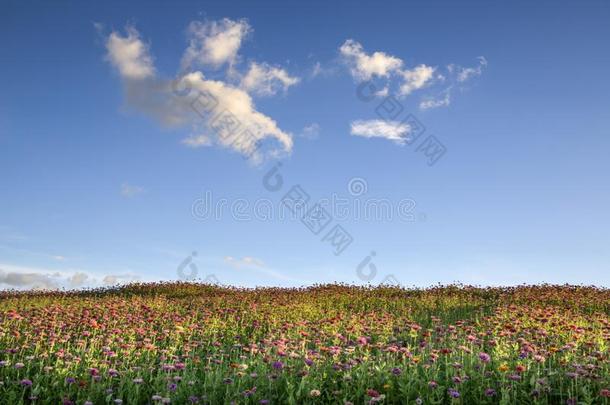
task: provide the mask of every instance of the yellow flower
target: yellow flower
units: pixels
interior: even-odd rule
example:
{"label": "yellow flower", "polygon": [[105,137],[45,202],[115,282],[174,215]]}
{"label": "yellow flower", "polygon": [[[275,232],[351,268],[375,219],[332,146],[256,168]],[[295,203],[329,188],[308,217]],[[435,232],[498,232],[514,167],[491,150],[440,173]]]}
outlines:
{"label": "yellow flower", "polygon": [[509,368],[507,364],[505,363],[501,365],[500,365],[498,369],[500,370],[498,371],[504,372],[508,370]]}

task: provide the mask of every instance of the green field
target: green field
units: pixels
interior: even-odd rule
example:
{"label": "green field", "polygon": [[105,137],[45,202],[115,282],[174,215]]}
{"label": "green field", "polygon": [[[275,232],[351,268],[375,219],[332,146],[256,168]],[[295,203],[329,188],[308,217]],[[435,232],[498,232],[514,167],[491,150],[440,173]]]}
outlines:
{"label": "green field", "polygon": [[610,341],[610,290],[591,287],[557,286],[527,286],[508,288],[486,288],[447,286],[425,289],[373,288],[327,285],[301,289],[266,289],[246,290],[187,283],[133,284],[122,288],[76,292],[0,292],[0,402],[8,404],[30,403],[39,404],[158,404],[162,403],[237,404],[362,404],[366,403],[399,404],[479,403],[610,404],[610,372],[608,348]]}

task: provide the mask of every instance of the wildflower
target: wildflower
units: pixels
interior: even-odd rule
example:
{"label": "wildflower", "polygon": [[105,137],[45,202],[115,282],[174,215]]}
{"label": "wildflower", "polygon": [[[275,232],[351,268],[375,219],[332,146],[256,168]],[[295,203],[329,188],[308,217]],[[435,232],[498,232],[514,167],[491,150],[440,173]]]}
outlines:
{"label": "wildflower", "polygon": [[259,404],[264,405],[266,405],[270,403],[270,401],[266,399],[261,399],[259,402]]}
{"label": "wildflower", "polygon": [[115,404],[120,405],[124,402],[120,399],[115,399],[114,402]]}
{"label": "wildflower", "polygon": [[450,388],[448,391],[449,395],[453,398],[458,398],[460,397],[460,393],[457,390],[453,389]]}
{"label": "wildflower", "polygon": [[19,363],[15,363],[14,367],[17,369],[21,369],[21,368],[25,367],[24,363],[18,362]]}
{"label": "wildflower", "polygon": [[417,405],[421,405],[423,404],[423,400],[419,397],[417,397],[415,401]]}
{"label": "wildflower", "polygon": [[251,396],[255,394],[257,390],[257,387],[255,386],[249,390],[244,391],[243,394],[243,395],[247,397]]}
{"label": "wildflower", "polygon": [[392,369],[392,374],[396,375],[397,376],[401,375],[402,371],[400,368],[396,367]]}
{"label": "wildflower", "polygon": [[429,388],[434,389],[436,389],[438,387],[438,383],[435,381],[430,381],[428,384]]}
{"label": "wildflower", "polygon": [[141,378],[134,378],[133,381],[133,383],[137,384],[141,384],[143,383],[143,379]]}
{"label": "wildflower", "polygon": [[150,398],[154,401],[159,401],[163,398],[159,395],[154,395]]}
{"label": "wildflower", "polygon": [[369,397],[375,398],[380,396],[379,392],[373,389],[368,389],[366,392]]}
{"label": "wildflower", "polygon": [[321,393],[320,391],[316,389],[312,389],[309,394],[312,397],[318,397],[322,394]]}
{"label": "wildflower", "polygon": [[66,384],[72,384],[76,382],[76,379],[72,377],[67,377],[65,380]]}
{"label": "wildflower", "polygon": [[499,371],[504,372],[508,370],[509,368],[507,364],[505,363],[501,365],[498,368]]}
{"label": "wildflower", "polygon": [[489,388],[485,390],[485,396],[490,397],[492,397],[496,395],[496,391],[494,389],[490,388]]}
{"label": "wildflower", "polygon": [[274,369],[281,370],[284,368],[284,364],[280,361],[275,361],[272,365]]}
{"label": "wildflower", "polygon": [[192,395],[188,397],[189,402],[190,402],[194,404],[197,403],[199,403],[199,398],[196,396]]}
{"label": "wildflower", "polygon": [[518,374],[513,374],[509,376],[508,379],[512,381],[519,381],[521,380],[521,376]]}
{"label": "wildflower", "polygon": [[22,379],[20,383],[23,386],[31,386],[33,384],[31,380],[27,379]]}
{"label": "wildflower", "polygon": [[480,352],[479,355],[479,359],[484,363],[489,363],[491,359],[491,357],[489,354],[482,352]]}

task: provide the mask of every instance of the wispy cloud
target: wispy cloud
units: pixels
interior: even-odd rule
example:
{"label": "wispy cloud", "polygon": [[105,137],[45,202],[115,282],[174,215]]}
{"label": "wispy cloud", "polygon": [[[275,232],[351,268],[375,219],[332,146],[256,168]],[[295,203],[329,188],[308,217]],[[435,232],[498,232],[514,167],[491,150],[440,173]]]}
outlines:
{"label": "wispy cloud", "polygon": [[196,64],[206,66],[211,66],[217,68],[227,63],[234,64],[237,58],[238,52],[245,38],[252,30],[250,26],[246,20],[233,20],[226,18],[218,21],[192,21],[188,27],[189,45],[184,54],[182,61],[183,70]]}
{"label": "wispy cloud", "polygon": [[301,137],[308,139],[315,139],[319,136],[320,132],[320,126],[319,124],[314,122],[304,127],[300,134]]}
{"label": "wispy cloud", "polygon": [[408,140],[408,136],[411,129],[407,123],[403,122],[387,120],[374,119],[372,120],[356,120],[351,123],[351,135],[369,138],[384,138],[400,145],[402,145]]}
{"label": "wispy cloud", "polygon": [[141,277],[137,275],[133,274],[109,274],[102,279],[102,283],[106,285],[114,285],[127,283],[137,281],[141,279]]}
{"label": "wispy cloud", "polygon": [[235,268],[253,268],[251,267],[262,268],[266,266],[263,261],[254,257],[246,256],[241,258],[237,258],[230,256],[224,256],[224,262],[230,265]]}
{"label": "wispy cloud", "polygon": [[261,96],[271,96],[276,94],[280,91],[287,91],[288,88],[298,83],[300,79],[289,75],[287,71],[279,67],[274,67],[265,63],[261,64],[252,62],[248,71],[241,81],[241,88],[248,92]]}
{"label": "wispy cloud", "polygon": [[85,272],[76,270],[63,270],[59,271],[51,269],[36,267],[28,267],[20,266],[4,263],[0,263],[0,288],[3,286],[10,288],[23,289],[47,289],[54,290],[62,288],[76,288],[84,286],[89,283],[95,283],[95,278]]}
{"label": "wispy cloud", "polygon": [[418,91],[425,92],[419,103],[420,110],[427,110],[440,107],[446,107],[451,104],[452,92],[456,89],[462,89],[465,83],[481,75],[487,66],[487,60],[482,56],[478,58],[478,65],[466,68],[456,64],[449,64],[445,69],[425,64],[419,64],[411,68],[407,67],[405,62],[400,58],[381,51],[367,53],[359,42],[349,38],[339,49],[340,58],[347,65],[352,76],[356,82],[372,80],[383,86],[374,95],[380,98],[393,94],[400,98],[404,98]]}
{"label": "wispy cloud", "polygon": [[364,51],[363,46],[358,42],[352,39],[347,39],[339,49],[340,54],[344,59],[350,68],[351,73],[353,77],[359,80],[368,80],[375,76],[380,77],[387,77],[396,72],[399,72],[404,62],[399,58],[393,56],[379,51],[368,54]]}
{"label": "wispy cloud", "polygon": [[478,63],[476,66],[468,67],[464,67],[453,64],[447,66],[447,74],[443,76],[443,82],[447,83],[445,88],[439,92],[437,96],[426,96],[420,101],[419,108],[422,110],[427,110],[442,107],[446,107],[451,104],[452,94],[455,91],[462,91],[466,83],[482,75],[488,63],[486,59],[482,56],[478,58]]}
{"label": "wispy cloud", "polygon": [[144,188],[140,186],[131,185],[127,183],[123,183],[121,186],[120,193],[123,197],[128,198],[132,198],[145,192]]}

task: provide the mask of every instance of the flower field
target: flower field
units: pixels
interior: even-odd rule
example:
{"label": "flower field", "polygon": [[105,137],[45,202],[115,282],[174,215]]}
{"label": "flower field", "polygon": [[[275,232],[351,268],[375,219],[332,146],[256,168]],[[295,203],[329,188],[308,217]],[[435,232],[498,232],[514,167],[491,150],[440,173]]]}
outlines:
{"label": "flower field", "polygon": [[526,286],[506,288],[479,288],[464,286],[441,286],[427,289],[371,288],[331,285],[299,289],[270,288],[247,290],[186,283],[133,284],[122,288],[68,292],[0,292],[0,403],[69,404],[327,404],[445,404],[528,403],[549,404],[610,404],[610,372],[608,347],[610,343],[610,290],[591,287],[555,286]]}

